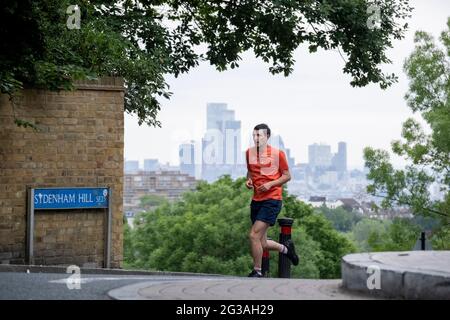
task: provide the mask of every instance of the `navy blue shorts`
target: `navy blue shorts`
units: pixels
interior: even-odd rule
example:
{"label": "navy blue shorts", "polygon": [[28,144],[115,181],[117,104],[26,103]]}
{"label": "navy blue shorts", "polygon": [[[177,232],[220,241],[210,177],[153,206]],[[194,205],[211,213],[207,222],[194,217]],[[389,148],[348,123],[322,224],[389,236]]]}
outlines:
{"label": "navy blue shorts", "polygon": [[269,199],[267,200],[258,201],[252,200],[250,205],[251,211],[251,220],[253,225],[257,219],[258,220],[268,223],[272,227],[276,222],[277,217],[281,210],[282,206],[282,200]]}

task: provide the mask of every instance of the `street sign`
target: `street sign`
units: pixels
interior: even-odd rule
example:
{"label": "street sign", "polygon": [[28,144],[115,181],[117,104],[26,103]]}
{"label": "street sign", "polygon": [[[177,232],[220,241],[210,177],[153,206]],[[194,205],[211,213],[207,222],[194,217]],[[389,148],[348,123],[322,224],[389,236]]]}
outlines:
{"label": "street sign", "polygon": [[34,190],[34,210],[51,209],[73,209],[96,208],[108,208],[108,188],[38,188]]}
{"label": "street sign", "polygon": [[105,239],[104,262],[104,267],[109,269],[111,256],[112,210],[112,201],[111,188],[107,187],[94,188],[86,187],[80,187],[78,188],[29,188],[27,200],[28,204],[27,217],[27,230],[26,253],[26,259],[28,264],[34,264],[34,238],[35,210],[54,210],[77,209],[104,209],[105,217]]}

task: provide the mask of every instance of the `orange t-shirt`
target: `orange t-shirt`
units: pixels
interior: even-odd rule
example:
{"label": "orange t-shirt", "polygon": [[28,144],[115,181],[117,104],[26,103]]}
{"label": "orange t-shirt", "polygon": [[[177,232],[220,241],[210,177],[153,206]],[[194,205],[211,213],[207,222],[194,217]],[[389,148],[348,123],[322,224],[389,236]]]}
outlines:
{"label": "orange t-shirt", "polygon": [[282,150],[267,145],[266,149],[258,158],[257,154],[256,147],[247,148],[246,154],[247,168],[252,180],[254,188],[254,194],[252,200],[259,201],[270,199],[282,200],[282,186],[275,186],[264,192],[257,191],[258,187],[268,182],[276,180],[282,176],[282,172],[289,169],[285,154]]}

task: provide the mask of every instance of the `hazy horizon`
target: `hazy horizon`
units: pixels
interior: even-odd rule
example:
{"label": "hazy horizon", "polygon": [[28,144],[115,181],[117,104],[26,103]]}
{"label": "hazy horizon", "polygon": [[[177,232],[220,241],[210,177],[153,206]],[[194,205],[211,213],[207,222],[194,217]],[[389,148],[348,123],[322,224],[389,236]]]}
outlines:
{"label": "hazy horizon", "polygon": [[[337,152],[337,143],[344,140],[347,144],[347,164],[350,169],[363,167],[362,149],[367,146],[389,150],[391,141],[400,138],[402,122],[413,115],[403,98],[408,89],[408,81],[403,71],[403,62],[414,48],[413,37],[416,30],[428,31],[437,39],[446,26],[447,18],[450,14],[450,2],[443,0],[420,1],[416,0],[410,3],[415,8],[409,21],[409,29],[403,40],[393,42],[393,48],[387,52],[393,64],[383,66],[383,70],[388,73],[394,72],[399,78],[399,82],[384,91],[374,84],[361,88],[350,87],[351,77],[341,72],[344,63],[338,51],[320,51],[310,54],[304,44],[295,53],[296,62],[293,73],[289,77],[271,75],[268,70],[269,66],[256,58],[251,52],[243,53],[239,68],[221,72],[204,63],[177,78],[170,76],[166,78],[173,95],[170,100],[161,100],[161,109],[156,118],[161,121],[162,128],[139,126],[137,118],[125,113],[125,159],[130,160],[139,160],[142,166],[143,159],[156,158],[162,163],[168,162],[172,165],[178,165],[178,148],[180,143],[192,140],[199,141],[206,131],[206,104],[213,102],[228,103],[228,109],[235,110],[235,118],[242,123],[242,150],[250,145],[252,128],[259,123],[265,122],[271,127],[273,134],[279,134],[295,159],[295,163],[308,163],[308,144],[323,143],[330,145],[333,153]],[[405,162],[395,157],[392,162],[397,166],[403,166]]]}

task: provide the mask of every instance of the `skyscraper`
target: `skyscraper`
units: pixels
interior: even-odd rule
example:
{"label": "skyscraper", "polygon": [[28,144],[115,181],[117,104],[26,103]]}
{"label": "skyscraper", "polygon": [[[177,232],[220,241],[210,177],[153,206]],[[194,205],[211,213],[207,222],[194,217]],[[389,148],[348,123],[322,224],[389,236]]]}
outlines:
{"label": "skyscraper", "polygon": [[329,145],[321,144],[314,143],[313,145],[309,145],[308,148],[308,153],[309,165],[312,167],[327,167],[331,166],[332,162],[332,159],[331,148]]}
{"label": "skyscraper", "polygon": [[276,148],[277,148],[285,152],[285,153],[289,168],[293,168],[295,164],[295,160],[292,156],[291,158],[290,149],[285,147],[284,143],[280,135],[275,135],[270,137],[269,144]]}
{"label": "skyscraper", "polygon": [[194,141],[190,141],[189,143],[180,144],[179,149],[180,172],[185,173],[193,177],[195,177],[195,145]]}
{"label": "skyscraper", "polygon": [[241,139],[241,122],[235,119],[235,115],[234,110],[229,110],[226,103],[207,103],[207,131],[202,141],[202,178],[207,180],[212,181],[224,174],[229,174],[233,176],[240,164],[242,164]]}
{"label": "skyscraper", "polygon": [[124,166],[124,171],[127,173],[134,173],[139,171],[139,161],[137,160],[126,160]]}
{"label": "skyscraper", "polygon": [[347,152],[346,143],[344,142],[339,142],[338,145],[338,152],[336,155],[336,162],[335,160],[336,170],[339,172],[343,172],[347,170]]}
{"label": "skyscraper", "polygon": [[158,159],[144,159],[144,171],[148,172],[151,171],[157,171],[159,168],[159,164]]}
{"label": "skyscraper", "polygon": [[224,121],[233,121],[235,116],[234,110],[227,110],[227,103],[207,103],[207,130],[215,129],[222,130],[222,126]]}
{"label": "skyscraper", "polygon": [[217,141],[217,150],[213,150],[217,164],[225,164],[230,165],[237,164],[241,148],[241,122],[236,120],[235,119],[235,114],[234,110],[227,110],[227,103],[207,103],[207,134],[211,140],[212,136],[220,141]]}

